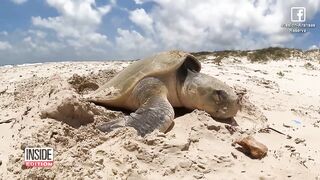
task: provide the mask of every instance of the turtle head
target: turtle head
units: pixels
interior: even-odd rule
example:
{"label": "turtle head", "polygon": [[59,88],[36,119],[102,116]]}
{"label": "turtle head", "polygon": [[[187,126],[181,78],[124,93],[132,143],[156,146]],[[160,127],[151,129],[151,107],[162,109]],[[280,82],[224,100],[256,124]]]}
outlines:
{"label": "turtle head", "polygon": [[182,87],[182,96],[184,100],[183,103],[186,107],[193,109],[198,109],[203,110],[209,113],[213,118],[222,119],[226,119],[234,117],[240,108],[239,98],[235,93],[231,87],[219,80],[213,77],[200,73],[189,71],[187,76]]}

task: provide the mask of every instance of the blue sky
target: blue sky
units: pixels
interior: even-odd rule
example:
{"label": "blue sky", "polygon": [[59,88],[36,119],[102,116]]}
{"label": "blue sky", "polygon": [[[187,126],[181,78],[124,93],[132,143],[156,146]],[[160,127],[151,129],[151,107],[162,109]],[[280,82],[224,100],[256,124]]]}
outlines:
{"label": "blue sky", "polygon": [[[2,0],[0,7],[0,65],[56,61],[131,59],[140,58],[156,52],[174,49],[179,49],[189,51],[208,51],[228,49],[254,49],[272,46],[277,46],[306,49],[320,47],[320,0],[295,0],[291,1],[263,0],[241,0],[237,1],[229,0],[222,1],[212,0],[177,0],[173,1],[163,0]],[[301,6],[307,8],[307,23],[314,23],[318,27],[311,29],[306,33],[290,33],[280,26],[285,23],[290,23],[290,9],[294,6]]]}

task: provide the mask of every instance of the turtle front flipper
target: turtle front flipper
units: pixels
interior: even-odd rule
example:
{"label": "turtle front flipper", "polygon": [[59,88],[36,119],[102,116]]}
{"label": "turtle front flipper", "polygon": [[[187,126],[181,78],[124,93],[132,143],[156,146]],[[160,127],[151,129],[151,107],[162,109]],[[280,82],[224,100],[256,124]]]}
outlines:
{"label": "turtle front flipper", "polygon": [[174,110],[167,98],[168,91],[166,87],[163,82],[156,78],[149,77],[144,79],[140,81],[134,89],[132,93],[132,99],[136,100],[140,106],[136,111],[123,119],[112,121],[102,125],[97,128],[105,132],[109,132],[114,129],[119,127],[130,126],[136,129],[139,135],[143,136],[154,131],[155,129],[159,129],[159,131],[164,132],[170,127],[173,122],[174,116]]}
{"label": "turtle front flipper", "polygon": [[154,96],[149,99],[148,99],[145,104],[138,109],[135,113],[131,113],[130,115],[131,119],[127,123],[128,126],[134,127],[137,131],[139,135],[143,136],[154,131],[155,129],[159,129],[159,131],[164,132],[170,127],[173,121],[174,116],[174,112],[173,108],[166,98],[165,98],[158,96]]}

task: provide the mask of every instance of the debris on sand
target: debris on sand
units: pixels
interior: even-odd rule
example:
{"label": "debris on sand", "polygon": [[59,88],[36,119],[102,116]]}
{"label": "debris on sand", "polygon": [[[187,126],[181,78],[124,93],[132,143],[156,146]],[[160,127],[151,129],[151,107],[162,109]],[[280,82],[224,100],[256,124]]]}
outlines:
{"label": "debris on sand", "polygon": [[237,130],[235,126],[225,125],[225,127],[229,132],[232,136]]}
{"label": "debris on sand", "polygon": [[295,140],[294,140],[296,144],[304,143],[305,141],[305,139],[296,138]]}
{"label": "debris on sand", "polygon": [[14,119],[15,121],[15,118],[11,118],[9,119],[0,121],[0,124],[11,123]]}
{"label": "debris on sand", "polygon": [[207,129],[211,131],[212,130],[217,131],[217,132],[221,129],[221,125],[219,124],[215,121],[210,121],[204,124],[207,128]]}
{"label": "debris on sand", "polygon": [[252,137],[250,136],[248,136],[237,141],[235,142],[243,148],[239,150],[242,151],[250,156],[251,158],[256,159],[261,159],[267,155],[268,148],[263,144],[259,142]]}

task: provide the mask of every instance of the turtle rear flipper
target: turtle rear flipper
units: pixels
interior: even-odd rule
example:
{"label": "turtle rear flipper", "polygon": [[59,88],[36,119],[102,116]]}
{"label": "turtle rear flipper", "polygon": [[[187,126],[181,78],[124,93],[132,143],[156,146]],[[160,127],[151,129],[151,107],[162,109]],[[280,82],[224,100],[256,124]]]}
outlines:
{"label": "turtle rear flipper", "polygon": [[149,77],[142,80],[136,86],[133,91],[133,97],[139,102],[140,106],[136,111],[123,119],[112,121],[102,125],[97,128],[104,132],[109,132],[116,128],[127,126],[130,126],[136,129],[139,135],[143,136],[154,131],[155,129],[159,129],[159,131],[164,132],[170,127],[173,122],[174,116],[174,110],[172,106],[169,102],[166,95],[168,91],[166,87],[161,81],[156,78]]}

